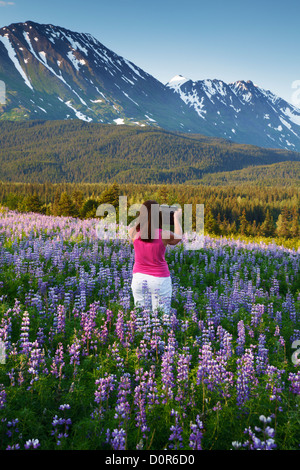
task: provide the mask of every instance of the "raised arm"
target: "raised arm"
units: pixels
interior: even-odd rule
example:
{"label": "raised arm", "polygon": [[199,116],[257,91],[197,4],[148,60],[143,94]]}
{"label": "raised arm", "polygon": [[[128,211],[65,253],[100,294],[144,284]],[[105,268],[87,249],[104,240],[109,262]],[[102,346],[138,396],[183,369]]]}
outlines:
{"label": "raised arm", "polygon": [[179,209],[174,213],[174,232],[166,230],[162,230],[162,239],[165,245],[175,245],[179,243],[182,239],[182,230],[181,223],[182,211],[183,210]]}
{"label": "raised arm", "polygon": [[136,228],[137,224],[138,226],[139,220],[137,220],[135,225],[131,227],[128,229],[128,233],[130,238],[130,241],[133,241],[135,237],[138,232],[137,233]]}

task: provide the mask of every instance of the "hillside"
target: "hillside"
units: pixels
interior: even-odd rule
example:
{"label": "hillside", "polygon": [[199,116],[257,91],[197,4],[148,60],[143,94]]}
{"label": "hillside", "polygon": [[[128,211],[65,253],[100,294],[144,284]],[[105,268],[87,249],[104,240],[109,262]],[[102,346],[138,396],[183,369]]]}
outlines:
{"label": "hillside", "polygon": [[237,144],[223,139],[177,133],[149,127],[139,128],[128,126],[117,126],[79,121],[56,121],[0,122],[1,145],[0,150],[0,180],[20,182],[108,182],[112,181],[134,183],[176,183],[200,179],[207,173],[239,170],[250,166],[265,165],[288,161],[300,161],[300,154],[283,150],[266,149],[249,145]]}
{"label": "hillside", "polygon": [[[242,185],[246,183],[249,185],[255,185],[256,187],[275,186],[281,187],[286,186],[300,186],[300,161],[286,161],[267,165],[260,165],[247,167],[240,170],[226,171],[225,172],[209,173],[202,176],[201,183],[209,186]],[[198,180],[188,182],[191,184],[199,184]]]}

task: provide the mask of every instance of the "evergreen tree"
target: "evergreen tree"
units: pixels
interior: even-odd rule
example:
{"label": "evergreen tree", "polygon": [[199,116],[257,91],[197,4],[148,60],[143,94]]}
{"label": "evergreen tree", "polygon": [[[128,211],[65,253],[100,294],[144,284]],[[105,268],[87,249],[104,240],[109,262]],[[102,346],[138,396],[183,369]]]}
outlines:
{"label": "evergreen tree", "polygon": [[280,237],[288,238],[290,236],[289,225],[289,215],[288,211],[286,207],[284,207],[281,212],[278,218],[276,225],[277,226],[276,231],[277,235]]}
{"label": "evergreen tree", "polygon": [[207,207],[204,212],[204,228],[207,233],[212,234],[216,234],[217,232],[217,228],[216,219],[215,219],[211,210],[210,207]]}
{"label": "evergreen tree", "polygon": [[109,188],[102,192],[100,199],[99,204],[106,203],[111,204],[116,208],[118,207],[119,203],[119,199],[120,191],[119,186],[115,181]]}
{"label": "evergreen tree", "polygon": [[251,226],[251,233],[253,236],[257,236],[258,232],[259,232],[259,228],[255,219],[254,219]]}
{"label": "evergreen tree", "polygon": [[298,238],[300,234],[299,221],[299,217],[298,210],[296,206],[294,206],[292,210],[292,217],[291,224],[290,233],[293,238]]}
{"label": "evergreen tree", "polygon": [[35,193],[32,195],[28,195],[25,199],[24,203],[25,209],[28,212],[42,213],[42,204],[37,194]]}
{"label": "evergreen tree", "polygon": [[249,233],[249,225],[246,216],[245,208],[244,208],[240,217],[239,218],[240,228],[239,226],[239,231],[241,235],[248,235]]}
{"label": "evergreen tree", "polygon": [[4,202],[4,206],[5,206],[11,210],[17,210],[18,208],[18,207],[22,201],[22,199],[19,194],[13,193],[10,192],[6,197]]}
{"label": "evergreen tree", "polygon": [[84,202],[82,207],[80,210],[80,217],[85,218],[95,218],[97,209],[100,203],[96,199],[92,198],[89,198]]}
{"label": "evergreen tree", "polygon": [[61,216],[65,216],[70,217],[68,216],[74,217],[75,211],[75,207],[71,198],[68,194],[64,191],[61,195],[58,206],[58,215]]}
{"label": "evergreen tree", "polygon": [[266,212],[266,216],[264,221],[261,226],[260,231],[261,235],[263,236],[270,237],[274,236],[275,232],[275,227],[272,215],[271,214],[269,208],[268,208]]}
{"label": "evergreen tree", "polygon": [[54,198],[54,202],[52,208],[52,213],[54,216],[58,216],[60,212],[60,206],[59,208],[60,198],[61,196],[60,191],[56,190],[55,193]]}
{"label": "evergreen tree", "polygon": [[75,207],[76,213],[77,217],[78,216],[82,207],[83,203],[83,192],[80,190],[76,188],[72,193],[72,199]]}

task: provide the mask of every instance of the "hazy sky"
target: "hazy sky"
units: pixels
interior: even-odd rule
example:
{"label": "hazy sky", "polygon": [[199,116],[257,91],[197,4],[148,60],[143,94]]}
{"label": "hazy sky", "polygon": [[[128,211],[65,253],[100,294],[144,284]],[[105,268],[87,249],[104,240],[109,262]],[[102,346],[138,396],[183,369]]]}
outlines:
{"label": "hazy sky", "polygon": [[42,23],[50,23],[76,31],[90,33],[106,46],[118,54],[128,59],[165,84],[177,73],[194,80],[209,78],[215,78],[230,82],[238,80],[251,80],[256,84],[280,96],[289,102],[300,106],[295,100],[296,90],[291,85],[300,87],[300,62],[299,58],[300,32],[299,22],[300,12],[300,0],[254,0],[250,1],[224,0],[150,0],[24,0],[0,1],[0,27],[14,23],[30,20]]}

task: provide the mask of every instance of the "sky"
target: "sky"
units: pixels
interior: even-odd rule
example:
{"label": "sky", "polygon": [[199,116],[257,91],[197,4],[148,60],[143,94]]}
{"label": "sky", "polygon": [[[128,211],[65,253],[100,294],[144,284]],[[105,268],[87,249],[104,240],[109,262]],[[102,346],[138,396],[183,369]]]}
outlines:
{"label": "sky", "polygon": [[259,86],[274,93],[300,108],[300,63],[299,56],[300,30],[299,26],[300,6],[299,0],[250,0],[246,1],[228,0],[150,0],[18,0],[0,1],[0,27],[29,20],[41,23],[49,23],[79,32],[90,33],[108,48],[134,63],[163,83],[167,83],[174,75],[181,75],[191,80],[219,79],[228,83],[240,80],[251,80]]}

